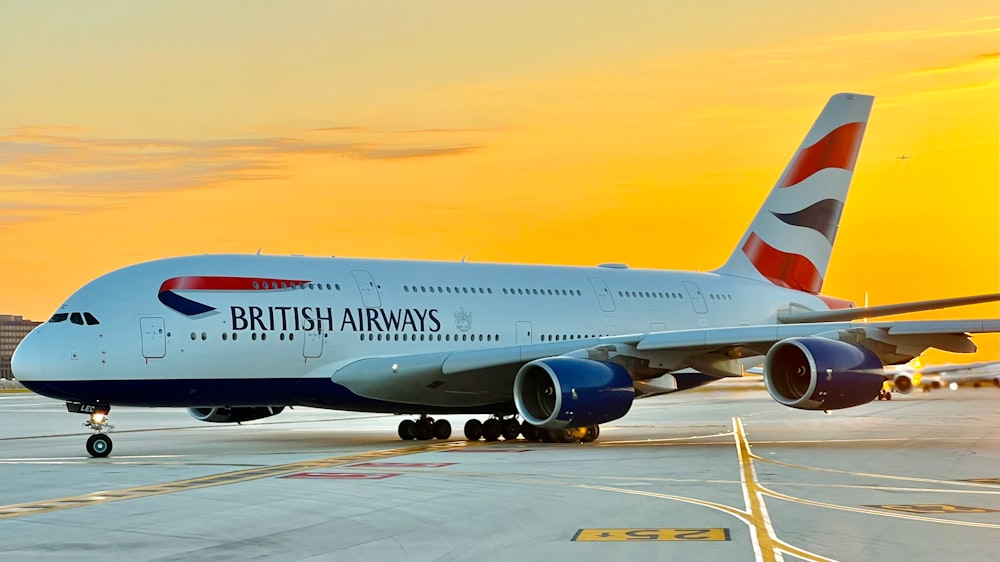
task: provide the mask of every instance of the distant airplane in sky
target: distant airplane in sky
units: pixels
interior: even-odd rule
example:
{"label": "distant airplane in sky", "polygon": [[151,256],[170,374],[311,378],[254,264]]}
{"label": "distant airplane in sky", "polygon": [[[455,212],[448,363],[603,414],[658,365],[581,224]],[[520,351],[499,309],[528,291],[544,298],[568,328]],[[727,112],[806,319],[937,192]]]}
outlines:
{"label": "distant airplane in sky", "polygon": [[[147,262],[111,272],[81,287],[21,343],[11,361],[16,378],[36,393],[66,401],[70,411],[90,414],[87,452],[96,457],[110,454],[108,414],[112,406],[185,407],[200,421],[239,422],[273,416],[289,405],[416,415],[398,424],[401,439],[449,439],[452,425],[441,414],[485,414],[464,425],[465,438],[591,441],[598,437],[600,424],[624,417],[636,398],[691,388],[725,377],[742,377],[744,366],[762,365],[767,391],[782,405],[809,410],[833,410],[874,401],[884,382],[883,365],[907,362],[929,347],[968,354],[976,349],[968,334],[1000,331],[999,319],[920,321],[851,322],[859,319],[1000,300],[997,294],[857,308],[853,303],[820,294],[873,98],[857,94],[836,94],[830,99],[725,263],[713,272],[634,270],[622,264],[574,267],[239,255],[203,255]],[[661,209],[649,216],[668,225],[673,210]],[[697,243],[699,232],[688,232],[684,242]],[[705,228],[724,217],[705,217]]]}
{"label": "distant airplane in sky", "polygon": [[910,159],[911,157],[905,154],[898,157],[897,158],[901,160],[903,160]]}

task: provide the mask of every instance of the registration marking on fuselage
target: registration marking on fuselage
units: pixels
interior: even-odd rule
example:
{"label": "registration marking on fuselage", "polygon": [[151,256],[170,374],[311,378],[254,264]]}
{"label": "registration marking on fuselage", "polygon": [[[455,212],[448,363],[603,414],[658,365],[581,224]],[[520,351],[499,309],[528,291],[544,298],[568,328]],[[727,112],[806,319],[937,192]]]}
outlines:
{"label": "registration marking on fuselage", "polygon": [[0,519],[24,516],[112,502],[249,481],[298,473],[309,472],[359,463],[426,452],[451,450],[457,448],[475,446],[474,442],[446,442],[379,450],[271,466],[260,467],[157,484],[107,491],[101,491],[75,496],[0,506]]}

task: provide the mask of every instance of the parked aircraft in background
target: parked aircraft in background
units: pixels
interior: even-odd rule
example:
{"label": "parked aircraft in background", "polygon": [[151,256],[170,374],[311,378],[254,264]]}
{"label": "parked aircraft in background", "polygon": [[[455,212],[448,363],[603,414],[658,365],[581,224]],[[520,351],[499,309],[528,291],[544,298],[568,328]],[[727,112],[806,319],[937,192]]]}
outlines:
{"label": "parked aircraft in background", "polygon": [[[1000,320],[851,322],[859,319],[1000,300],[1000,294],[858,308],[852,303],[820,294],[873,97],[839,93],[830,99],[724,265],[712,272],[635,270],[621,264],[571,267],[239,255],[190,256],[137,264],[99,277],[69,296],[52,317],[25,338],[12,357],[14,374],[36,393],[66,401],[69,410],[90,414],[88,453],[105,457],[112,449],[107,415],[112,405],[189,408],[195,418],[209,422],[239,422],[276,415],[287,405],[416,415],[398,424],[401,439],[450,438],[450,422],[430,417],[455,413],[487,415],[464,425],[467,439],[527,438],[549,441],[596,440],[600,424],[625,416],[635,398],[687,389],[725,377],[742,377],[745,362],[763,364],[766,388],[775,400],[788,407],[812,410],[847,408],[875,400],[884,382],[883,365],[907,362],[931,346],[953,352],[976,351],[969,334],[1000,331]],[[669,224],[671,210],[649,214],[650,219]]]}
{"label": "parked aircraft in background", "polygon": [[911,392],[917,387],[926,392],[939,388],[948,387],[954,390],[964,384],[979,386],[983,384],[991,384],[1000,388],[1000,361],[993,361],[964,364],[953,364],[924,366],[918,357],[905,364],[885,368],[887,379],[892,381],[893,386],[896,391],[905,394]]}

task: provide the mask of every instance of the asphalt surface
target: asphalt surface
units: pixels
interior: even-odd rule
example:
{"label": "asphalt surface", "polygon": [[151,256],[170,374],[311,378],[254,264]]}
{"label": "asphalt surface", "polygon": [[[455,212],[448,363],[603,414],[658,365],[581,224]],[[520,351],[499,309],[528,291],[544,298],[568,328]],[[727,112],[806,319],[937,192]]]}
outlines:
{"label": "asphalt surface", "polygon": [[640,400],[625,418],[603,426],[600,440],[588,445],[511,442],[469,444],[459,438],[465,417],[449,418],[456,430],[451,441],[401,442],[395,434],[400,417],[300,409],[240,426],[205,424],[178,410],[116,408],[112,412],[114,451],[108,459],[91,459],[84,451],[83,415],[66,413],[63,404],[30,394],[0,392],[0,560],[249,560],[565,560],[586,561],[633,560],[1000,560],[1000,390],[993,387],[908,395],[830,414],[790,410],[772,401],[763,390],[731,386]]}

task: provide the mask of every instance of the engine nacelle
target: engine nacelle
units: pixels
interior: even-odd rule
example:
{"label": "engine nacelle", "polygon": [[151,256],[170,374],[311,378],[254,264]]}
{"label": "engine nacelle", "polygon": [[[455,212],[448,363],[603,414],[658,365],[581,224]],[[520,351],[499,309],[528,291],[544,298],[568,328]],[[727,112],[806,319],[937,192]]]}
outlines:
{"label": "engine nacelle", "polygon": [[914,386],[913,378],[905,374],[898,374],[893,379],[893,385],[896,391],[903,394],[908,394],[913,390]]}
{"label": "engine nacelle", "polygon": [[234,423],[250,421],[277,415],[285,408],[281,406],[276,407],[260,406],[258,407],[210,407],[188,408],[189,413],[195,418],[201,421],[216,423]]}
{"label": "engine nacelle", "polygon": [[835,340],[813,337],[786,339],[775,344],[769,351],[765,359],[764,378],[768,392],[778,402],[786,406],[808,410],[828,410],[848,408],[870,402],[878,396],[885,380],[882,363],[876,355],[868,349]]}
{"label": "engine nacelle", "polygon": [[626,370],[618,364],[573,357],[558,356],[540,359],[527,363],[518,372],[515,379],[513,393],[516,406],[524,420],[537,427],[548,429],[574,428],[603,423],[620,418],[630,410],[635,392],[631,378]]}

